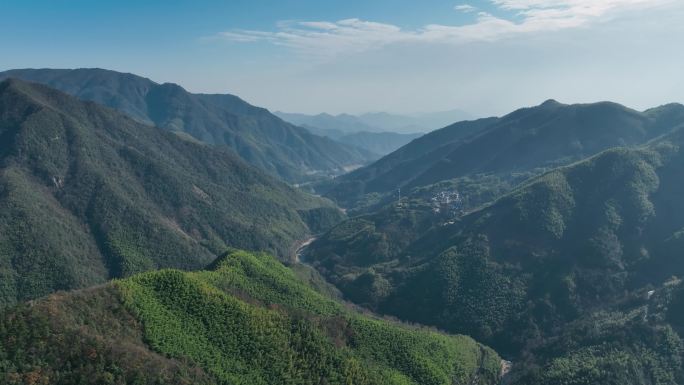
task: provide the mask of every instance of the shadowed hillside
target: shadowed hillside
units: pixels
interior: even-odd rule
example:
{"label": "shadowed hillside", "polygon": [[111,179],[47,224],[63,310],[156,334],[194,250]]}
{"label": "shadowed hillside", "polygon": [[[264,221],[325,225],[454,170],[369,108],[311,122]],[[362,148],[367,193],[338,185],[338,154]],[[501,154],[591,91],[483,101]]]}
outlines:
{"label": "shadowed hillside", "polygon": [[431,185],[441,181],[479,175],[494,175],[513,180],[517,174],[537,174],[554,167],[580,160],[612,147],[640,145],[684,123],[684,106],[673,104],[642,112],[635,111],[614,103],[601,103],[577,105],[566,105],[550,100],[537,107],[520,109],[501,118],[492,118],[458,123],[425,135],[370,165],[339,178],[326,194],[347,207],[352,208],[367,195],[390,195],[400,187],[406,190]]}
{"label": "shadowed hillside", "polygon": [[[684,222],[684,183],[682,179],[684,129],[679,129],[642,148],[610,150],[576,164],[552,171],[532,180],[488,206],[448,223],[436,221],[410,203],[382,214],[351,219],[339,225],[311,245],[305,257],[340,288],[348,298],[384,313],[470,335],[489,343],[507,356],[530,361],[518,368],[522,372],[547,364],[553,372],[520,375],[531,383],[557,383],[561,377],[572,383],[674,384],[681,380],[681,344],[678,322],[666,319],[670,297],[664,297],[665,304],[647,301],[656,292],[668,292],[684,273],[681,257]],[[586,327],[597,325],[594,334],[586,335]]]}
{"label": "shadowed hillside", "polygon": [[11,80],[0,83],[0,304],[37,297],[56,290],[83,287],[146,270],[168,267],[195,269],[205,265],[228,246],[270,251],[289,258],[291,244],[311,232],[317,232],[339,220],[342,215],[328,202],[302,193],[248,165],[231,153],[183,139],[172,133],[139,123],[113,110],[80,100],[43,86]]}
{"label": "shadowed hillside", "polygon": [[202,142],[217,145],[227,145],[248,162],[262,169],[291,181],[298,181],[311,178],[315,175],[341,174],[346,166],[363,164],[372,159],[374,155],[323,137],[316,136],[304,129],[285,122],[262,108],[253,106],[232,95],[191,94],[178,85],[169,83],[159,84],[135,75],[99,69],[58,70],[54,69],[19,69],[0,73],[0,80],[9,77],[13,77],[44,84],[80,98],[117,109],[142,122],[152,124],[171,131],[188,135]]}

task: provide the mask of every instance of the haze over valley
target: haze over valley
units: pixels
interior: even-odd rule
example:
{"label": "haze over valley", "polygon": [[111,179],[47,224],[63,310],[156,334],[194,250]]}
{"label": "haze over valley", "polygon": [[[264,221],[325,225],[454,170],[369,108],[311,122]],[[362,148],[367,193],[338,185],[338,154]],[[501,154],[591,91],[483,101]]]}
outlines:
{"label": "haze over valley", "polygon": [[684,77],[681,73],[684,5],[674,0],[510,0],[334,3],[303,0],[280,2],[55,2],[12,0],[2,6],[0,73],[0,384],[53,384],[528,385],[684,385]]}

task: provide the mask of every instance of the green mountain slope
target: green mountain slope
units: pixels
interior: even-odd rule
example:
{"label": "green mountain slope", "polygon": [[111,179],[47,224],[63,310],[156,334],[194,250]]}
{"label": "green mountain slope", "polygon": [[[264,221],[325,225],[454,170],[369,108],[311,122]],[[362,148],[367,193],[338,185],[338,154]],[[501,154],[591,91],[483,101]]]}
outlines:
{"label": "green mountain slope", "polygon": [[554,336],[545,340],[538,340],[528,349],[524,358],[509,377],[511,383],[523,385],[547,385],[563,383],[620,385],[625,384],[680,384],[684,379],[682,371],[682,353],[684,346],[681,338],[683,334],[681,308],[684,291],[680,281],[670,280],[656,290],[639,292],[632,294],[616,305],[586,315],[568,324]]}
{"label": "green mountain slope", "polygon": [[401,187],[407,191],[413,188],[431,185],[444,180],[482,175],[496,175],[508,179],[515,178],[516,174],[538,174],[548,169],[580,160],[612,147],[638,145],[665,133],[678,125],[684,124],[684,106],[672,104],[641,113],[613,103],[601,103],[577,105],[566,105],[553,101],[548,101],[539,106],[521,109],[501,118],[492,118],[460,123],[429,133],[370,165],[339,178],[327,194],[344,205],[352,207],[369,194],[389,194]]}
{"label": "green mountain slope", "polygon": [[[378,215],[354,218],[337,226],[310,247],[305,258],[334,282],[348,298],[377,310],[404,319],[474,336],[514,359],[525,362],[517,368],[521,372],[545,367],[526,383],[556,383],[587,384],[597,383],[672,384],[682,381],[680,328],[666,317],[668,303],[650,318],[642,314],[655,304],[644,298],[649,290],[665,291],[672,279],[684,275],[681,257],[684,222],[684,184],[681,177],[684,166],[684,129],[680,128],[642,148],[609,150],[587,160],[546,173],[483,208],[448,222],[409,202]],[[585,335],[591,324],[594,335]]]}
{"label": "green mountain slope", "polygon": [[493,385],[499,382],[500,359],[494,352],[467,337],[446,335],[363,316],[320,294],[296,278],[292,272],[267,255],[233,251],[223,257],[208,271],[186,273],[175,270],[151,272],[83,291],[56,294],[31,304],[15,307],[0,315],[0,381],[7,384],[113,384],[124,383],[147,384],[407,384],[433,385],[472,384]]}
{"label": "green mountain slope", "polygon": [[0,83],[0,305],[44,295],[55,290],[83,287],[146,270],[168,267],[188,269],[200,268],[229,246],[271,251],[282,257],[289,257],[294,242],[339,220],[342,215],[328,202],[302,193],[248,165],[229,152],[185,140],[172,133],[139,123],[113,110],[79,100],[43,86],[11,80]]}
{"label": "green mountain slope", "polygon": [[346,166],[363,164],[372,159],[374,155],[323,137],[316,136],[304,129],[285,122],[262,108],[255,107],[232,95],[191,94],[176,84],[159,84],[138,76],[99,69],[58,70],[54,69],[18,69],[0,73],[0,80],[11,77],[44,84],[83,99],[117,109],[140,121],[173,131],[186,134],[206,143],[229,146],[245,160],[262,169],[291,181],[299,181],[318,174],[324,175],[341,173]]}

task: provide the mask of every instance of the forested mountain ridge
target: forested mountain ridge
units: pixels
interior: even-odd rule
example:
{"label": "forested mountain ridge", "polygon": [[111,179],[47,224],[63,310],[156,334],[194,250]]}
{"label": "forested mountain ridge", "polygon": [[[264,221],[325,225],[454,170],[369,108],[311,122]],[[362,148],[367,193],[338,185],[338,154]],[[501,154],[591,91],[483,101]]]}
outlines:
{"label": "forested mountain ridge", "polygon": [[346,114],[340,114],[335,116],[325,113],[314,115],[310,115],[294,113],[289,113],[277,111],[273,113],[282,119],[291,123],[308,129],[315,133],[321,134],[325,132],[338,132],[339,136],[357,132],[380,132],[385,131],[378,127],[370,126],[357,116]]}
{"label": "forested mountain ridge", "polygon": [[[507,381],[515,385],[590,384],[629,385],[675,385],[684,382],[683,246],[684,232],[684,105],[670,104],[640,113],[610,102],[570,106],[551,101],[501,117],[461,122],[415,140],[371,166],[340,178],[329,194],[356,203],[371,196],[382,209],[346,220],[332,202],[302,193],[245,162],[228,147],[208,145],[183,132],[150,126],[116,111],[37,84],[12,79],[0,83],[0,314],[0,379],[10,383],[230,383],[493,384],[500,380],[498,354],[468,338],[418,330],[361,315],[314,291],[268,255],[233,252],[214,258],[230,247],[269,251],[281,257],[291,257],[294,241],[323,232],[301,255],[349,299],[378,313],[472,337],[490,345],[515,363]],[[183,111],[187,105],[226,106],[242,117],[261,116],[260,110],[228,95],[191,95],[174,85],[159,85],[156,102],[145,109],[163,121],[167,111]],[[84,287],[89,289],[15,305],[59,290]],[[402,187],[404,196],[389,205],[381,200],[394,194],[394,186]],[[210,271],[185,273],[174,269],[195,270],[210,265]],[[185,125],[173,118],[166,125]],[[309,272],[315,284],[327,287]],[[124,278],[99,287],[110,278]]]}
{"label": "forested mountain ridge", "polygon": [[293,272],[268,255],[233,251],[214,262],[209,270],[191,273],[172,270],[149,272],[90,289],[58,294],[6,310],[0,316],[0,381],[5,384],[158,384],[265,384],[444,385],[494,385],[499,384],[501,361],[495,352],[466,336],[452,336],[386,321],[362,315],[317,292],[297,278]]}
{"label": "forested mountain ridge", "polygon": [[311,245],[304,257],[341,289],[348,298],[383,313],[469,335],[486,342],[508,357],[524,362],[516,368],[519,384],[554,384],[563,381],[580,384],[676,384],[682,381],[681,313],[670,293],[684,275],[681,257],[684,222],[684,178],[684,128],[680,127],[643,147],[611,149],[573,165],[558,168],[533,179],[489,205],[464,216],[446,221],[430,215],[430,206],[426,210],[408,201],[380,216],[370,215],[351,219],[339,225]]}
{"label": "forested mountain ridge", "polygon": [[550,100],[538,106],[520,109],[503,117],[461,122],[427,134],[370,165],[338,178],[326,194],[350,209],[366,196],[389,194],[400,188],[407,190],[430,185],[444,180],[481,175],[495,175],[509,180],[519,174],[535,175],[554,167],[580,160],[612,147],[640,145],[684,123],[684,105],[673,104],[640,112],[609,102],[569,105]]}
{"label": "forested mountain ridge", "polygon": [[211,144],[228,146],[249,163],[292,182],[309,179],[314,175],[326,175],[343,173],[345,167],[364,164],[376,156],[368,152],[315,135],[302,128],[283,121],[265,109],[253,106],[233,95],[192,94],[175,84],[168,83],[160,84],[139,76],[100,69],[78,69],[70,70],[48,69],[17,69],[0,73],[0,80],[10,77],[41,83],[88,101],[92,101],[121,111],[142,122],[149,123],[168,130],[189,135],[198,140]]}
{"label": "forested mountain ridge", "polygon": [[249,165],[228,150],[199,144],[158,128],[140,123],[114,110],[80,100],[42,85],[11,79],[0,83],[0,305],[38,297],[56,290],[84,287],[147,270],[168,267],[195,269],[203,267],[228,246],[270,251],[287,259],[295,241],[339,221],[343,215],[329,202],[303,193]]}

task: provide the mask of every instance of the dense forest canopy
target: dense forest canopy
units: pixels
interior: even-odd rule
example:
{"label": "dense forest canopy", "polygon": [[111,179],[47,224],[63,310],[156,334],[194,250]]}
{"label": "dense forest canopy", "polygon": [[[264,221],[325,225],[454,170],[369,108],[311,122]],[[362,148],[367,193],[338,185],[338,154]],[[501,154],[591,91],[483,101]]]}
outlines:
{"label": "dense forest canopy", "polygon": [[253,106],[236,96],[228,94],[192,94],[176,84],[160,84],[136,75],[100,69],[80,69],[68,70],[46,69],[25,69],[0,72],[0,79],[13,78],[44,84],[87,101],[92,101],[115,109],[143,123],[151,124],[201,142],[231,149],[250,164],[292,182],[299,182],[322,176],[335,175],[344,172],[345,167],[364,164],[377,157],[371,152],[310,133],[305,129],[285,122],[265,109]]}
{"label": "dense forest canopy", "polygon": [[[472,212],[460,212],[445,217],[424,200],[414,198],[341,223],[311,245],[305,258],[341,289],[347,298],[382,313],[468,335],[487,343],[509,358],[525,363],[513,370],[518,383],[555,383],[562,377],[580,383],[674,384],[682,380],[680,325],[671,309],[678,303],[679,277],[684,275],[684,267],[681,263],[681,233],[684,228],[684,207],[681,203],[684,128],[678,128],[642,147],[611,149],[576,164],[551,170]],[[589,325],[596,325],[591,335],[586,335]]]}
{"label": "dense forest canopy", "polygon": [[290,258],[292,243],[341,220],[342,214],[328,201],[305,194],[247,164],[229,151],[198,144],[158,128],[139,123],[113,110],[77,99],[46,87],[16,80],[0,82],[0,305],[38,297],[53,291],[84,287],[147,270],[169,267],[191,269],[203,267],[229,246],[272,252],[283,258]]}
{"label": "dense forest canopy", "polygon": [[214,263],[212,270],[190,273],[173,270],[148,272],[91,289],[53,295],[33,303],[12,308],[0,315],[0,380],[7,384],[115,384],[124,383],[147,384],[357,384],[436,385],[469,384],[494,385],[499,381],[501,362],[495,352],[464,336],[452,336],[364,316],[315,291],[270,255],[231,251]]}
{"label": "dense forest canopy", "polygon": [[[376,132],[355,136],[357,146],[387,150],[402,146],[378,161],[338,178],[327,178],[371,159],[370,153],[311,134],[231,95],[192,94],[173,84],[158,84],[137,76],[101,70],[22,70],[0,73],[0,77],[17,76],[39,82],[11,79],[0,81],[0,381],[9,384],[275,384],[544,384],[676,385],[683,382],[684,229],[684,105],[670,104],[641,112],[613,103],[566,105],[552,100],[499,117],[459,122],[427,134],[409,137]],[[302,182],[329,198],[312,195],[287,182]]]}

